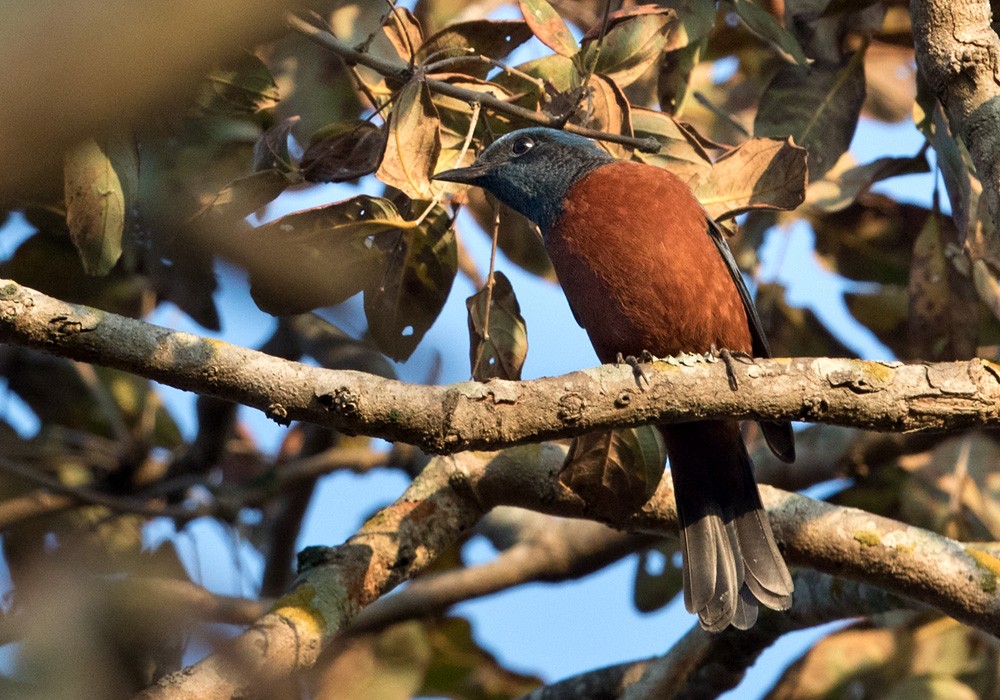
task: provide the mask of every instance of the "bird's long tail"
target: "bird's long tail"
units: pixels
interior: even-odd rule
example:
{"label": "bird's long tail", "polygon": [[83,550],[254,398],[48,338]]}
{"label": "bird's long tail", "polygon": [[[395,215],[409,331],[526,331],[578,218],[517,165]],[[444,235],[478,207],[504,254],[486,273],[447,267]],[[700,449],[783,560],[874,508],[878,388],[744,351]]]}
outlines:
{"label": "bird's long tail", "polygon": [[753,476],[752,465],[737,424],[729,420],[660,426],[668,451],[680,522],[685,608],[698,614],[701,626],[710,631],[719,631],[731,624],[740,629],[748,629],[756,620],[758,603],[778,611],[790,608],[793,583],[777,546]]}

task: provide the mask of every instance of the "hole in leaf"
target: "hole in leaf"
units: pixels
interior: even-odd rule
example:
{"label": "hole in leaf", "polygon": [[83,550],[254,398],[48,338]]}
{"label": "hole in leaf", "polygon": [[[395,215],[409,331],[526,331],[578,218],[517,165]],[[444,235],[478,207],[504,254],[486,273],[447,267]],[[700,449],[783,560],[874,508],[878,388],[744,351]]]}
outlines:
{"label": "hole in leaf", "polygon": [[673,566],[677,569],[681,569],[683,565],[683,557],[682,552],[678,551],[673,553],[672,558],[672,562]]}
{"label": "hole in leaf", "polygon": [[646,573],[651,576],[659,576],[663,574],[666,568],[667,560],[664,554],[658,550],[649,550],[644,559],[644,568]]}
{"label": "hole in leaf", "polygon": [[408,337],[414,335],[414,329],[412,325],[409,325],[402,329],[401,335],[404,337]]}

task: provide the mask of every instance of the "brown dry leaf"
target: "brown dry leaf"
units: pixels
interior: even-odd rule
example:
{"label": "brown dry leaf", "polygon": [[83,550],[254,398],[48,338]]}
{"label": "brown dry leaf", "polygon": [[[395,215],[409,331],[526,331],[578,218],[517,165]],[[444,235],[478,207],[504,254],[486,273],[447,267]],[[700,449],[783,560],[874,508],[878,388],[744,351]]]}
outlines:
{"label": "brown dry leaf", "polygon": [[383,20],[383,32],[401,59],[408,64],[415,61],[419,50],[424,41],[421,27],[419,22],[410,10],[400,6],[391,5]]}
{"label": "brown dry leaf", "polygon": [[431,199],[433,195],[430,178],[433,174],[441,147],[439,118],[428,87],[423,81],[411,80],[399,93],[388,121],[388,137],[382,161],[375,176],[384,183],[397,188],[413,199]]}
{"label": "brown dry leaf", "polygon": [[820,178],[832,167],[847,149],[853,136],[865,94],[864,53],[859,51],[843,64],[814,64],[809,67],[794,65],[784,65],[778,69],[762,95],[754,125],[754,136],[784,137],[791,136],[809,152],[809,177],[813,180]]}
{"label": "brown dry leaf", "polygon": [[[478,381],[486,381],[492,378],[520,380],[522,367],[528,350],[526,324],[510,281],[501,271],[494,274],[495,284],[491,295],[486,287],[466,299],[470,342],[470,362],[472,378]],[[487,296],[490,296],[488,326],[487,321]]]}
{"label": "brown dry leaf", "polygon": [[804,201],[807,177],[806,166],[806,151],[789,139],[754,138],[726,153],[715,162],[710,178],[695,189],[695,194],[712,217],[716,219],[730,218],[742,213],[756,209],[793,209]]}
{"label": "brown dry leaf", "polygon": [[620,521],[643,505],[654,492],[663,474],[666,452],[662,436],[655,426],[646,425],[638,427],[584,435],[574,439],[559,475],[560,482],[586,501],[589,509],[612,521]]}
{"label": "brown dry leaf", "polygon": [[668,43],[668,38],[678,23],[676,14],[665,8],[643,5],[630,10],[628,15],[619,15],[616,22],[609,22],[610,29],[599,45],[593,40],[585,43],[582,59],[582,65],[594,64],[594,71],[610,78],[622,88],[630,85],[646,72],[662,54]]}
{"label": "brown dry leaf", "polygon": [[648,109],[633,107],[631,115],[634,133],[637,137],[653,137],[662,145],[656,154],[636,152],[635,156],[638,160],[664,168],[680,178],[693,190],[712,176],[712,164],[708,155],[697,141],[691,138],[691,133],[668,114]]}
{"label": "brown dry leaf", "polygon": [[[630,105],[620,88],[610,79],[602,75],[596,74],[591,76],[588,92],[576,114],[569,121],[612,134],[632,135]],[[629,147],[610,142],[598,142],[616,158],[627,159],[633,150]]]}
{"label": "brown dry leaf", "polygon": [[979,321],[976,289],[970,276],[960,274],[946,257],[946,249],[960,250],[955,229],[951,222],[935,211],[928,219],[914,244],[909,283],[909,329],[910,353],[905,359],[917,358],[929,361],[947,361],[973,358],[976,353]]}

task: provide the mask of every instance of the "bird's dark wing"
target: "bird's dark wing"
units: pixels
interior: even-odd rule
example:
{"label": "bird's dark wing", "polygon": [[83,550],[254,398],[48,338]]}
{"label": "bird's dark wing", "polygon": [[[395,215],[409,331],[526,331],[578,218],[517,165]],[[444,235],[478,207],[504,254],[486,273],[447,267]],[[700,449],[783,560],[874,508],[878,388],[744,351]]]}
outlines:
{"label": "bird's dark wing", "polygon": [[[739,268],[733,256],[720,226],[710,217],[706,217],[709,235],[724,261],[731,277],[738,290],[750,328],[752,343],[752,352],[755,357],[771,358],[771,352],[754,304]],[[780,460],[791,463],[795,460],[794,439],[793,432],[789,423],[779,422],[761,421],[759,425],[770,449]]]}

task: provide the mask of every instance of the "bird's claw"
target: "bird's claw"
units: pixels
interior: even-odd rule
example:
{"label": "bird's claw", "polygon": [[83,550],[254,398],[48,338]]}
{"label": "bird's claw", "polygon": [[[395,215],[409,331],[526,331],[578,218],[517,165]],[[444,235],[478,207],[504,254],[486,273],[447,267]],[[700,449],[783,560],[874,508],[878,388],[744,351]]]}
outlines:
{"label": "bird's claw", "polygon": [[753,356],[743,351],[739,351],[733,352],[725,348],[719,349],[713,344],[710,349],[710,353],[723,362],[726,366],[728,383],[731,391],[737,391],[739,386],[735,371],[735,362],[738,361],[745,364],[754,364]]}
{"label": "bird's claw", "polygon": [[615,363],[617,367],[623,364],[627,364],[633,369],[633,373],[637,383],[642,390],[643,388],[642,380],[645,380],[646,387],[650,385],[650,378],[646,371],[641,365],[644,363],[650,363],[656,359],[653,355],[644,349],[638,358],[632,355],[624,356],[618,352]]}

